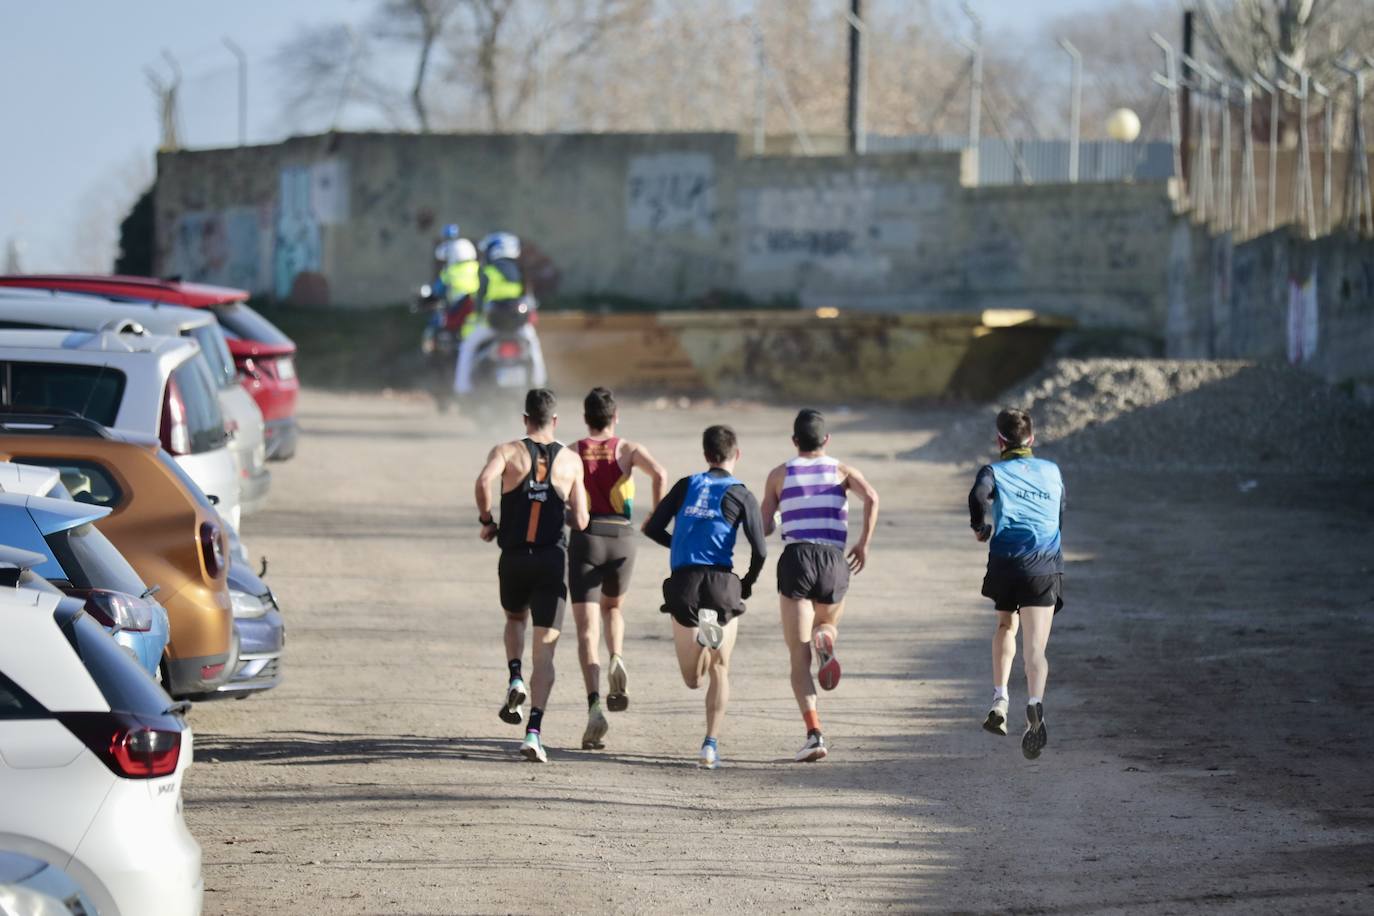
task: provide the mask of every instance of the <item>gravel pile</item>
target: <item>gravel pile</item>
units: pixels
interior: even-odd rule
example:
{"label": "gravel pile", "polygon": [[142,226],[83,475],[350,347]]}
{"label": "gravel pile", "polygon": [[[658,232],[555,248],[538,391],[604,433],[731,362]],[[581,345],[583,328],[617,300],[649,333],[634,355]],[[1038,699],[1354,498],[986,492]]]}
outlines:
{"label": "gravel pile", "polygon": [[1131,468],[1374,476],[1374,412],[1344,392],[1304,372],[1284,366],[1228,361],[1105,359],[1059,359],[970,418],[959,422],[922,452],[921,457],[960,462],[982,462],[991,453],[995,414],[1003,407],[1028,408],[1036,424],[1039,454],[1065,462]]}

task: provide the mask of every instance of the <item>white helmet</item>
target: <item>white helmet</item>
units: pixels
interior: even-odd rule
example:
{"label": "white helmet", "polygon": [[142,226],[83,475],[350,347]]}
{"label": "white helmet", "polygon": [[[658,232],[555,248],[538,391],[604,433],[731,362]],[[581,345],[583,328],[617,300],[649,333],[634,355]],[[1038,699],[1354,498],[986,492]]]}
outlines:
{"label": "white helmet", "polygon": [[451,264],[477,260],[477,251],[472,242],[464,238],[459,238],[440,243],[436,248],[435,254],[436,260],[442,261],[446,264]]}
{"label": "white helmet", "polygon": [[496,232],[488,235],[482,239],[479,247],[487,262],[502,259],[518,259],[521,253],[519,240],[515,235],[505,232]]}

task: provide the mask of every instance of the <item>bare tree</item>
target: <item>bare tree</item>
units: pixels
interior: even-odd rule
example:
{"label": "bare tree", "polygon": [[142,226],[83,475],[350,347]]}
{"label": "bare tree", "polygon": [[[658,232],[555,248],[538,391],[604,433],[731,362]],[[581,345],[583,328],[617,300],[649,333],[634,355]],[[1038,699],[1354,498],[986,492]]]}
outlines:
{"label": "bare tree", "polygon": [[1348,54],[1366,55],[1374,51],[1374,4],[1366,0],[1202,0],[1199,9],[1204,38],[1223,64],[1235,74],[1247,78],[1255,71],[1272,77],[1285,75],[1281,60],[1286,59],[1324,79],[1331,79],[1335,63]]}
{"label": "bare tree", "polygon": [[294,36],[275,53],[273,60],[283,83],[283,111],[295,130],[306,130],[302,123],[312,124],[313,129],[337,127],[341,109],[348,105],[361,106],[369,121],[378,120],[394,129],[407,126],[401,112],[404,107],[401,93],[377,72],[376,51],[372,40],[340,22],[299,28]]}
{"label": "bare tree", "polygon": [[434,52],[459,5],[460,0],[384,0],[374,16],[374,30],[380,38],[415,46],[416,58],[415,71],[409,95],[411,106],[421,132],[427,133],[432,129],[424,95],[425,82]]}

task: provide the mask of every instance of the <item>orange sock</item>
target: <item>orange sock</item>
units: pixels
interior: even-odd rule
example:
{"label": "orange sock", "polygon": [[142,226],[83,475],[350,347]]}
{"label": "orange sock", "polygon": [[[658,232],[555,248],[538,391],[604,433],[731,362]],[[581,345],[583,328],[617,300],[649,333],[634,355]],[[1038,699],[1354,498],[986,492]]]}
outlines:
{"label": "orange sock", "polygon": [[820,732],[820,721],[818,711],[814,710],[809,710],[803,714],[804,723],[809,733],[812,731]]}

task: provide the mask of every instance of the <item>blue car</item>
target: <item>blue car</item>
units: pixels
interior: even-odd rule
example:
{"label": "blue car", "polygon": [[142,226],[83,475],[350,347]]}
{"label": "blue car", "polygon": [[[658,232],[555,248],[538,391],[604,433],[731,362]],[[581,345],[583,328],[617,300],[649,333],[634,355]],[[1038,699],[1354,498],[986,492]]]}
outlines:
{"label": "blue car", "polygon": [[[36,472],[50,476],[52,481],[30,479],[9,481],[15,465],[0,465],[0,545],[43,555],[43,562],[31,566],[32,572],[67,594],[85,601],[85,610],[111,633],[119,644],[155,679],[169,638],[169,623],[165,610],[152,596],[156,590],[148,588],[114,545],[92,524],[110,513],[111,509],[71,501],[56,470],[27,467],[21,473],[30,478]],[[14,490],[30,490],[51,495],[32,495]]]}

